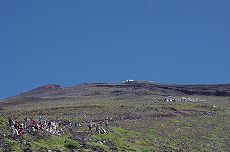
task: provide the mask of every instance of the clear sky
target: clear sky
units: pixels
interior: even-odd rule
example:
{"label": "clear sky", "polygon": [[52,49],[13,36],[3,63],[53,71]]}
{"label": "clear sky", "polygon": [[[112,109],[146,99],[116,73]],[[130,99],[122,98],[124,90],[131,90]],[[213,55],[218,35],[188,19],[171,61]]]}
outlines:
{"label": "clear sky", "polygon": [[5,98],[31,89],[49,83],[55,83],[68,86],[86,82],[120,82],[127,79],[150,80],[166,83],[190,84],[203,83],[230,83],[230,0],[193,0],[189,1],[181,0],[116,0],[112,1],[104,0],[85,0],[81,1],[71,0],[66,1],[60,0],[36,1],[26,0],[6,0],[0,2],[0,98]]}

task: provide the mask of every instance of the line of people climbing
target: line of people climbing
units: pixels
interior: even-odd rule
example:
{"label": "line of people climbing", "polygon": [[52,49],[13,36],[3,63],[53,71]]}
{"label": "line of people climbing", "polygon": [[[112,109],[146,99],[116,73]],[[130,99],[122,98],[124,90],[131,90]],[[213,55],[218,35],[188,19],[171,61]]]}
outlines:
{"label": "line of people climbing", "polygon": [[[66,122],[60,121],[54,122],[56,121],[50,121],[46,120],[43,116],[40,116],[38,120],[37,120],[33,118],[26,117],[22,120],[24,121],[17,121],[17,119],[11,119],[13,118],[9,117],[9,127],[11,128],[12,134],[13,137],[17,137],[26,134],[35,135],[39,133],[43,134],[46,133],[52,134],[61,135],[64,133],[64,130],[69,129],[77,131],[79,131],[80,127],[82,127],[82,125],[80,123],[76,122]],[[95,130],[95,132],[99,134],[103,134],[107,133],[106,129],[103,127],[107,127],[109,125],[109,121],[111,121],[111,118],[105,118],[107,119],[94,121],[91,119],[87,121],[88,132],[91,133]]]}

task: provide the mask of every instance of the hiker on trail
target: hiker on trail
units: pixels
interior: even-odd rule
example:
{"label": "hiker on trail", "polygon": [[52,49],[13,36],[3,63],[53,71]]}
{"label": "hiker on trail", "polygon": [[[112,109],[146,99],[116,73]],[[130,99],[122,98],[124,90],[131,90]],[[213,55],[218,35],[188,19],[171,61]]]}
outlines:
{"label": "hiker on trail", "polygon": [[89,120],[88,123],[88,131],[91,132],[93,127],[93,123],[92,120]]}
{"label": "hiker on trail", "polygon": [[98,123],[96,126],[96,133],[100,134],[100,127]]}
{"label": "hiker on trail", "polygon": [[30,123],[30,118],[26,117],[24,119],[24,128],[27,129],[29,127]]}
{"label": "hiker on trail", "polygon": [[58,126],[57,123],[53,122],[52,125],[52,126],[54,130],[55,132]]}
{"label": "hiker on trail", "polygon": [[43,116],[39,116],[39,119],[38,123],[40,124],[44,124],[45,120]]}
{"label": "hiker on trail", "polygon": [[24,134],[24,130],[22,129],[21,129],[17,132],[19,132],[19,135],[23,135]]}
{"label": "hiker on trail", "polygon": [[12,132],[12,136],[14,137],[19,135],[18,130],[13,126],[11,126]]}
{"label": "hiker on trail", "polygon": [[14,126],[17,130],[19,127],[19,123],[16,121],[14,121]]}
{"label": "hiker on trail", "polygon": [[105,126],[107,127],[109,124],[109,118],[106,118],[104,122]]}
{"label": "hiker on trail", "polygon": [[51,128],[51,122],[49,120],[48,124],[48,128]]}
{"label": "hiker on trail", "polygon": [[102,126],[101,128],[100,124],[97,124],[96,127],[96,133],[101,134],[105,134],[106,132],[106,131]]}
{"label": "hiker on trail", "polygon": [[36,120],[32,118],[31,120],[33,121],[31,121],[33,126],[37,126],[37,121]]}
{"label": "hiker on trail", "polygon": [[101,127],[100,128],[100,133],[102,134],[106,134],[107,133],[105,129]]}
{"label": "hiker on trail", "polygon": [[31,128],[31,135],[33,135],[34,136],[36,132],[36,130],[34,126],[32,127]]}
{"label": "hiker on trail", "polygon": [[58,129],[57,135],[59,135],[59,136],[63,134],[64,133],[62,128],[61,127],[59,131]]}
{"label": "hiker on trail", "polygon": [[43,125],[44,127],[47,126],[47,121],[45,120]]}
{"label": "hiker on trail", "polygon": [[25,129],[23,128],[25,127],[23,122],[21,120],[20,125],[21,129]]}
{"label": "hiker on trail", "polygon": [[11,117],[8,118],[9,122],[9,127],[16,125],[15,124],[15,123],[12,119]]}

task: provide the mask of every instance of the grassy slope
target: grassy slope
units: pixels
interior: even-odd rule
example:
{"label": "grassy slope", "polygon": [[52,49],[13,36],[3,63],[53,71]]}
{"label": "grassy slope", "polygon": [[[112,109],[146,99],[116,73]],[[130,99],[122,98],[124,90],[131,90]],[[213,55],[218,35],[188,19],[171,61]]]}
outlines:
{"label": "grassy slope", "polygon": [[[45,101],[33,103],[29,103],[16,106],[9,106],[1,113],[0,126],[1,132],[9,135],[9,130],[7,127],[7,116],[9,115],[21,118],[26,115],[38,117],[42,113],[47,119],[59,119],[82,122],[83,124],[83,131],[86,127],[85,120],[89,118],[98,119],[102,119],[108,117],[112,117],[114,121],[111,124],[107,129],[110,133],[103,135],[99,135],[95,134],[91,136],[91,141],[87,143],[88,147],[81,147],[82,151],[97,149],[105,151],[112,151],[111,148],[120,151],[158,151],[162,150],[167,151],[229,151],[230,145],[230,119],[229,121],[230,111],[229,98],[217,97],[206,97],[202,96],[201,98],[206,98],[206,103],[165,103],[161,101],[164,97],[151,95],[144,96],[128,99],[122,99],[115,97],[103,97],[99,96],[79,98],[80,99]],[[69,135],[62,138],[53,136],[47,139],[43,139],[35,140],[28,137],[24,137],[30,145],[30,148],[34,151],[38,151],[48,149],[61,149],[66,152],[72,148],[68,144],[78,148],[79,144],[76,140],[72,140],[73,136]],[[19,142],[14,140],[8,136],[3,141],[11,146],[11,150],[19,151],[24,146]],[[217,111],[212,116],[206,113],[211,110]]]}

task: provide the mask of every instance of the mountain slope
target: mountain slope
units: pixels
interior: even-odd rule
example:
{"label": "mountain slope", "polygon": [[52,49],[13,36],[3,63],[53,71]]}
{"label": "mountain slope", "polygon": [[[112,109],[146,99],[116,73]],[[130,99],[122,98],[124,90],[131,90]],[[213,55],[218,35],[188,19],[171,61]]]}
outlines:
{"label": "mountain slope", "polygon": [[44,85],[21,94],[7,99],[3,102],[0,105],[3,105],[4,103],[13,104],[20,103],[28,101],[32,102],[33,101],[38,101],[50,99],[73,99],[79,97],[95,96],[108,97],[117,97],[128,98],[146,95],[174,96],[193,95],[217,96],[230,96],[230,84],[224,84],[202,85],[173,85],[156,83],[145,81],[129,81],[131,82],[126,82],[119,84],[97,83],[86,83],[77,85],[70,87],[64,87],[60,85],[56,84],[52,84]]}

